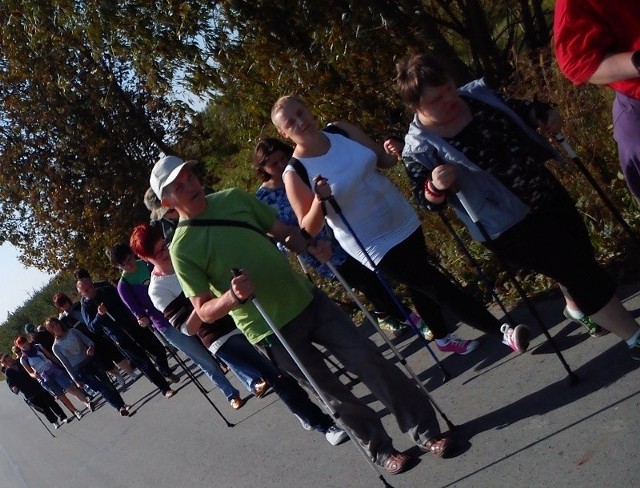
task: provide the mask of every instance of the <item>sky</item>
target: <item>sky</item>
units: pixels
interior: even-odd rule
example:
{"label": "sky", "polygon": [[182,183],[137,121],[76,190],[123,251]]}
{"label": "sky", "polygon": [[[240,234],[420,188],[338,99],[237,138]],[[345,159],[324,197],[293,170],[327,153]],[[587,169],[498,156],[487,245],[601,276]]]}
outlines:
{"label": "sky", "polygon": [[9,312],[13,312],[19,307],[50,280],[52,276],[44,273],[34,268],[25,268],[18,259],[18,253],[16,249],[6,242],[0,246],[0,324],[4,323]]}

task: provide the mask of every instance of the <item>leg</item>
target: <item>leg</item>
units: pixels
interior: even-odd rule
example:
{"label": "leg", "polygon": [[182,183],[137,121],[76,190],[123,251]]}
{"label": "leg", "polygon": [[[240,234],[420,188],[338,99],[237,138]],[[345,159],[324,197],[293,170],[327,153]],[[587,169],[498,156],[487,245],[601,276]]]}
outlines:
{"label": "leg", "polygon": [[417,229],[408,239],[397,245],[387,253],[378,265],[383,275],[408,286],[412,300],[419,314],[428,324],[436,339],[444,338],[448,333],[442,314],[440,304],[444,305],[454,312],[457,317],[469,325],[486,333],[500,335],[500,322],[480,303],[452,283],[429,263],[428,254],[421,229]]}
{"label": "leg", "polygon": [[307,423],[317,430],[324,432],[333,423],[332,419],[322,412],[320,408],[311,401],[306,393],[299,385],[287,378],[279,371],[241,335],[234,335],[229,338],[217,353],[221,358],[231,366],[236,367],[255,376],[259,376],[269,383],[291,412],[307,421]]}
{"label": "leg", "polygon": [[216,386],[224,393],[228,401],[239,396],[238,390],[233,387],[220,368],[214,359],[197,337],[189,337],[173,327],[164,331],[163,334],[170,343],[185,354],[194,361],[211,381]]}
{"label": "leg", "polygon": [[105,373],[96,367],[92,363],[88,363],[79,370],[78,373],[81,380],[89,385],[93,389],[100,392],[108,403],[117,410],[119,410],[125,405],[124,401],[120,395],[110,382]]}
{"label": "leg", "polygon": [[640,142],[638,138],[640,131],[640,101],[632,99],[617,92],[613,107],[613,114],[614,136],[618,146],[618,150],[621,168],[630,191],[637,201],[640,203]]}
{"label": "leg", "polygon": [[66,416],[62,410],[48,393],[43,392],[28,400],[31,406],[36,410],[44,415],[51,424],[55,423],[60,418],[66,418]]}
{"label": "leg", "polygon": [[122,347],[124,353],[137,365],[140,370],[144,372],[151,382],[161,390],[163,394],[167,393],[171,388],[164,377],[154,366],[142,348],[132,341],[126,340],[119,345]]}

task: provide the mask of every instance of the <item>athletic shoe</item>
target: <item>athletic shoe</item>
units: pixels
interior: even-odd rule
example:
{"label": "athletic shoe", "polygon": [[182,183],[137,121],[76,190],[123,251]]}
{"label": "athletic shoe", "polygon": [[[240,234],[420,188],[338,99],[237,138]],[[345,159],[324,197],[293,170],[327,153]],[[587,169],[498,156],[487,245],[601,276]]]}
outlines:
{"label": "athletic shoe", "polygon": [[295,414],[293,415],[298,419],[301,424],[301,425],[304,430],[309,431],[313,430],[313,427],[305,420],[299,416]]}
{"label": "athletic shoe", "polygon": [[77,410],[73,412],[74,415],[77,420],[80,420],[82,417],[82,413],[81,415],[80,411]]}
{"label": "athletic shoe", "polygon": [[503,334],[503,338],[502,342],[516,352],[522,353],[526,351],[529,345],[529,330],[526,325],[520,324],[513,328],[509,326],[510,325],[506,323],[501,326],[500,330]]}
{"label": "athletic shoe", "polygon": [[244,405],[244,401],[239,397],[234,397],[229,401],[230,405],[234,410],[238,410],[239,409]]}
{"label": "athletic shoe", "polygon": [[346,432],[342,429],[336,425],[332,425],[325,433],[325,438],[332,446],[336,446],[347,440],[348,436]]}
{"label": "athletic shoe", "polygon": [[377,317],[378,324],[381,329],[386,331],[390,333],[393,337],[397,337],[403,334],[408,330],[406,325],[400,322],[396,319],[389,315],[382,317]]}
{"label": "athletic shoe", "polygon": [[590,336],[595,337],[600,337],[605,335],[610,332],[600,326],[587,315],[583,315],[582,318],[576,318],[571,315],[567,307],[565,307],[563,311],[563,315],[568,319],[578,324],[580,324],[586,327]]}
{"label": "athletic shoe", "polygon": [[270,384],[263,380],[255,384],[253,391],[254,396],[257,398],[262,398],[267,392],[270,388]]}
{"label": "athletic shoe", "polygon": [[633,346],[630,346],[630,350],[631,356],[632,359],[640,361],[640,338],[638,338]]}
{"label": "athletic shoe", "polygon": [[[431,342],[434,338],[432,331],[428,327],[422,318],[415,312],[411,312],[410,316],[411,322],[419,328],[421,333],[426,340]],[[405,321],[404,325],[408,326]]]}
{"label": "athletic shoe", "polygon": [[471,352],[476,349],[479,345],[479,341],[475,340],[466,340],[458,338],[455,334],[450,334],[441,340],[447,340],[446,344],[439,344],[438,341],[440,340],[436,340],[436,344],[438,348],[441,352],[449,352],[458,354],[465,355]]}
{"label": "athletic shoe", "polygon": [[121,416],[126,417],[130,416],[130,410],[129,412],[130,406],[126,405],[125,405],[119,409],[119,412]]}
{"label": "athletic shoe", "polygon": [[165,392],[164,393],[165,398],[170,398],[174,396],[177,392],[177,390],[170,389]]}
{"label": "athletic shoe", "polygon": [[63,422],[61,421],[56,421],[52,423],[53,426],[56,430],[60,428],[61,425],[63,425]]}
{"label": "athletic shoe", "polygon": [[71,420],[69,418],[65,416],[65,417],[60,418],[60,424],[62,425],[67,423]]}

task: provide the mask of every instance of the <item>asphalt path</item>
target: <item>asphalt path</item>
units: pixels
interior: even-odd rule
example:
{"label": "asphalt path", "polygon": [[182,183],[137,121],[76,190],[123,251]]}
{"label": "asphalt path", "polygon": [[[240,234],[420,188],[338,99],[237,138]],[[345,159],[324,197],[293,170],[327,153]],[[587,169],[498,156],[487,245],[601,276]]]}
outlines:
{"label": "asphalt path", "polygon": [[[519,356],[493,338],[484,337],[482,347],[465,357],[436,353],[453,376],[446,384],[424,349],[409,336],[394,340],[450,420],[458,426],[454,432],[460,446],[453,458],[442,460],[420,453],[400,431],[388,412],[358,383],[352,390],[379,412],[397,448],[417,455],[416,465],[406,473],[383,477],[392,487],[631,487],[640,485],[640,421],[640,362],[632,361],[624,344],[611,334],[601,338],[590,338],[584,329],[563,319],[561,297],[556,291],[535,302],[563,354],[581,381],[570,387],[567,374],[542,335],[531,325],[534,334],[529,352]],[[217,406],[234,426],[230,429],[182,372],[179,395],[167,400],[143,377],[122,394],[126,402],[134,405],[135,415],[125,419],[100,399],[100,409],[53,431],[52,438],[23,401],[0,384],[0,486],[10,488],[59,488],[212,487],[220,488],[341,487],[384,487],[384,483],[349,442],[333,448],[319,433],[305,431],[272,392],[263,399],[250,398],[243,408],[234,412],[203,375],[199,377]],[[640,285],[621,288],[619,294],[636,318],[640,317]],[[479,333],[462,325],[457,333],[466,337],[478,337]],[[531,324],[525,309],[514,312],[518,319]],[[363,331],[379,344],[383,342],[364,324]],[[388,346],[381,346],[384,355],[394,360]]]}

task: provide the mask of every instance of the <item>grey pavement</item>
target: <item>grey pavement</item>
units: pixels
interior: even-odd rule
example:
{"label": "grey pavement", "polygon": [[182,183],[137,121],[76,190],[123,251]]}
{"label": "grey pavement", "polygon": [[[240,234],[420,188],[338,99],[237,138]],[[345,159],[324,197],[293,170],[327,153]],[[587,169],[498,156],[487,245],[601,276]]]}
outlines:
{"label": "grey pavement", "polygon": [[[395,488],[423,486],[436,487],[628,487],[640,485],[639,446],[640,363],[630,359],[625,345],[613,335],[591,339],[583,328],[564,320],[559,292],[534,301],[570,365],[580,377],[580,382],[572,387],[562,366],[523,308],[514,311],[517,318],[532,325],[533,339],[528,353],[518,356],[493,338],[485,337],[481,348],[467,356],[438,355],[454,377],[445,384],[427,354],[410,336],[394,340],[442,409],[455,425],[459,448],[454,457],[442,460],[418,453],[385,410],[359,383],[353,390],[379,412],[398,449],[419,455],[416,465],[408,472],[383,478]],[[0,487],[25,488],[214,487],[218,488],[333,487],[384,487],[383,483],[349,442],[332,448],[319,433],[305,431],[272,392],[263,399],[250,399],[240,411],[232,411],[218,390],[208,394],[235,427],[227,427],[183,372],[179,395],[167,400],[145,379],[141,378],[123,395],[127,403],[134,403],[136,413],[130,418],[122,418],[108,404],[56,430],[51,438],[23,401],[0,384]],[[640,315],[640,286],[627,286],[618,291],[636,318]],[[466,337],[478,337],[479,333],[462,325],[457,332]],[[381,345],[382,341],[365,324],[362,329]],[[212,385],[201,375],[199,380],[211,391]],[[393,359],[388,347],[382,346],[384,355]]]}

